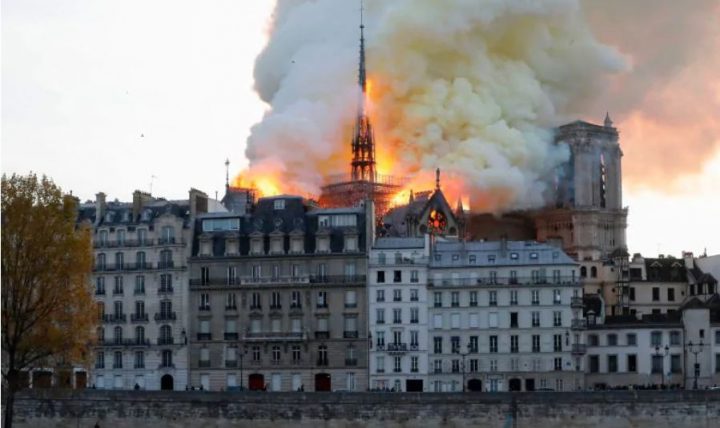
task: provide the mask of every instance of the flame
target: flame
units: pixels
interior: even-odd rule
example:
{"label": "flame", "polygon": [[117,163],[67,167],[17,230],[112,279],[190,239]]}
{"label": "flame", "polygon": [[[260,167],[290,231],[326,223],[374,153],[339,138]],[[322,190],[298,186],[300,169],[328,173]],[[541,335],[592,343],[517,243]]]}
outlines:
{"label": "flame", "polygon": [[251,188],[257,191],[259,197],[266,197],[279,195],[282,193],[279,181],[274,175],[265,173],[255,177],[247,171],[243,171],[234,178],[232,182],[232,187],[237,188]]}

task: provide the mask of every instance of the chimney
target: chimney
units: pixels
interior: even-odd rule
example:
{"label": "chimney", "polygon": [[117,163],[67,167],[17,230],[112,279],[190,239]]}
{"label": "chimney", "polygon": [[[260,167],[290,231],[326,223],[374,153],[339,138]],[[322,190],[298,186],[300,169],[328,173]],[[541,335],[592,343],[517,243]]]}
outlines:
{"label": "chimney", "polygon": [[94,225],[98,225],[101,222],[105,215],[106,209],[106,194],[102,192],[96,193],[96,197],[95,206],[96,204],[95,220]]}
{"label": "chimney", "polygon": [[208,211],[208,198],[207,194],[201,191],[194,188],[190,188],[189,193],[190,217],[195,218],[198,214],[207,213]]}
{"label": "chimney", "polygon": [[684,262],[686,269],[693,269],[694,267],[694,256],[693,252],[683,252],[682,254],[684,261]]}
{"label": "chimney", "polygon": [[133,209],[132,213],[133,217],[132,221],[136,221],[138,218],[143,208],[146,203],[152,200],[150,193],[144,192],[139,190],[133,191]]}

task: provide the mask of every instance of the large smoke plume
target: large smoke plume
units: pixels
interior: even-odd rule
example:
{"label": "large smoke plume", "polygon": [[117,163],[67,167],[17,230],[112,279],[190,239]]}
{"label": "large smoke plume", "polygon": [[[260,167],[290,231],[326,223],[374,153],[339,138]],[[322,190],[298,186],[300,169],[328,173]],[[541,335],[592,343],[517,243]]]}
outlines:
{"label": "large smoke plume", "polygon": [[[375,127],[380,172],[415,177],[417,185],[437,166],[442,169],[456,195],[469,195],[474,208],[493,210],[541,205],[556,167],[568,158],[568,148],[552,144],[552,128],[576,114],[578,106],[601,89],[606,74],[624,69],[625,61],[615,50],[598,42],[588,27],[577,0],[453,0],[365,1],[365,14],[371,114]],[[286,191],[317,194],[325,174],[348,171],[350,133],[357,100],[358,2],[330,0],[278,0],[268,44],[257,60],[255,69],[256,89],[271,108],[260,123],[253,127],[246,151],[251,168],[244,174],[251,179],[271,172]]]}

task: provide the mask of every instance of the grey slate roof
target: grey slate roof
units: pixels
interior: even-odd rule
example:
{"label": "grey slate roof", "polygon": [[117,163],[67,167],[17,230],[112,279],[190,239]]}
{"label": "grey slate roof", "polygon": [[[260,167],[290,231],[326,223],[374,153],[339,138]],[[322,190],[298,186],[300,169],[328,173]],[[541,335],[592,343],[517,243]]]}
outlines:
{"label": "grey slate roof", "polygon": [[[453,242],[435,242],[432,251],[433,255],[430,263],[430,267],[477,267],[500,266],[543,265],[553,264],[574,265],[578,264],[560,249],[550,245],[533,241],[493,241]],[[476,255],[476,261],[471,264],[469,260],[470,255]]]}
{"label": "grey slate roof", "polygon": [[373,246],[374,249],[399,249],[422,248],[424,247],[424,238],[409,238],[387,237],[381,237],[376,240]]}

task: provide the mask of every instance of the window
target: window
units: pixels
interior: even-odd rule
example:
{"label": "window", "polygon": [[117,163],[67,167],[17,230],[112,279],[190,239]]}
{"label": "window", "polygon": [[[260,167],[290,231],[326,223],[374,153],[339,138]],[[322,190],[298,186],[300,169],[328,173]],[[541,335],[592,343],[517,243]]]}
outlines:
{"label": "window", "polygon": [[443,350],[443,338],[438,336],[433,338],[433,349],[435,354],[442,354]]}
{"label": "window", "polygon": [[540,349],[540,335],[532,335],[532,352],[537,353],[537,352],[541,352]]}
{"label": "window", "polygon": [[96,354],[96,359],[95,368],[98,369],[104,369],[105,367],[105,363],[104,352],[101,351]]}
{"label": "window", "polygon": [[518,291],[516,290],[511,290],[510,293],[510,305],[518,305]]}
{"label": "window", "polygon": [[274,363],[278,363],[279,362],[281,358],[280,347],[278,346],[273,346],[272,349],[272,360]]}
{"label": "window", "polygon": [[554,289],[553,292],[553,304],[557,305],[561,304],[561,291],[558,289]]}
{"label": "window", "polygon": [[562,312],[560,311],[554,311],[553,314],[553,326],[558,327],[562,326]]}
{"label": "window", "polygon": [[489,352],[492,353],[497,353],[498,351],[498,337],[495,335],[491,335],[489,338]]}
{"label": "window", "polygon": [[419,332],[416,330],[411,330],[410,333],[410,346],[413,347],[417,348],[419,345]]}
{"label": "window", "polygon": [[301,303],[301,295],[300,291],[292,291],[291,294],[291,308],[297,309],[301,308],[302,304]]}
{"label": "window", "polygon": [[672,354],[670,357],[670,361],[671,365],[670,369],[671,373],[680,373],[682,369],[681,368],[681,356],[678,354]]}
{"label": "window", "polygon": [[143,275],[139,275],[135,277],[135,285],[134,294],[138,295],[139,294],[144,294],[145,292],[145,278]]}
{"label": "window", "polygon": [[492,312],[488,313],[488,327],[493,328],[497,328],[498,326],[498,313],[496,312]]}
{"label": "window", "polygon": [[510,328],[517,328],[518,326],[518,312],[511,312],[510,315]]}
{"label": "window", "polygon": [[395,356],[394,359],[394,372],[397,373],[401,372],[402,370],[402,357],[400,356]]}
{"label": "window", "polygon": [[457,359],[453,359],[451,362],[451,369],[452,373],[459,373],[460,371],[460,361]]}
{"label": "window", "polygon": [[411,359],[411,367],[410,369],[411,373],[416,373],[419,371],[418,366],[419,361],[419,357],[415,356],[412,356]]}
{"label": "window", "polygon": [[587,277],[587,268],[584,266],[583,265],[580,269],[580,276],[583,278]]}
{"label": "window", "polygon": [[410,311],[410,323],[415,324],[419,323],[419,308],[411,308]]}
{"label": "window", "polygon": [[637,342],[637,337],[635,333],[628,333],[626,336],[626,341],[628,346],[636,346]]}
{"label": "window", "polygon": [[594,334],[589,334],[587,340],[588,338],[588,345],[591,346],[599,346],[599,339],[598,335]]}
{"label": "window", "polygon": [[411,302],[415,302],[419,301],[419,294],[418,289],[411,289],[410,292],[410,300]]}
{"label": "window", "polygon": [[118,351],[114,352],[113,368],[118,369],[122,368],[123,366],[122,352]]}
{"label": "window", "polygon": [[720,330],[716,330],[715,333],[715,343],[716,345],[720,345]]}
{"label": "window", "polygon": [[460,337],[458,336],[452,336],[451,339],[451,353],[455,354],[460,353]]}
{"label": "window", "polygon": [[627,371],[630,372],[637,372],[637,356],[634,354],[630,354],[628,355],[627,356]]}
{"label": "window", "polygon": [[655,331],[651,333],[651,346],[655,347],[656,346],[662,346],[662,332],[656,331]]}
{"label": "window", "polygon": [[393,311],[393,323],[396,324],[401,324],[402,322],[402,310],[399,308],[394,308]]}
{"label": "window", "polygon": [[671,302],[675,301],[675,289],[673,288],[668,288],[667,291],[667,300]]}
{"label": "window", "polygon": [[608,355],[607,357],[608,371],[610,373],[616,373],[618,370],[618,366],[617,355]]}
{"label": "window", "polygon": [[210,277],[209,267],[201,267],[201,285],[205,285],[209,284],[209,275]]}
{"label": "window", "polygon": [[595,355],[590,355],[589,358],[589,369],[590,373],[598,373],[599,371],[599,356]]}
{"label": "window", "polygon": [[531,290],[531,304],[534,305],[539,305],[539,290]]}
{"label": "window", "polygon": [[497,291],[492,290],[494,291],[489,291],[489,305],[492,306],[497,306]]}
{"label": "window", "polygon": [[540,312],[538,311],[533,311],[532,313],[531,311],[532,327],[539,327],[540,325]]}
{"label": "window", "polygon": [[680,332],[676,331],[671,331],[670,334],[670,345],[675,346],[679,346],[680,344]]}
{"label": "window", "polygon": [[617,346],[617,335],[615,334],[608,334],[607,337],[607,345],[610,346]]}
{"label": "window", "polygon": [[478,336],[470,336],[469,341],[468,348],[468,352],[471,353],[477,353],[478,351]]}
{"label": "window", "polygon": [[635,289],[634,287],[630,287],[629,292],[629,297],[630,301],[635,301]]}
{"label": "window", "polygon": [[554,358],[554,370],[559,371],[563,370],[562,369],[562,358],[558,357],[556,358]]}
{"label": "window", "polygon": [[459,302],[459,292],[454,291],[456,292],[451,292],[451,306],[454,307],[459,307],[460,303]]}
{"label": "window", "polygon": [[292,360],[295,364],[301,361],[301,349],[299,345],[293,345],[291,349],[292,355]]}
{"label": "window", "polygon": [[200,296],[200,310],[210,310],[209,298],[209,294],[207,293],[201,293]]}
{"label": "window", "polygon": [[105,278],[101,276],[96,278],[96,295],[104,295],[105,293]]}
{"label": "window", "polygon": [[553,351],[556,352],[562,352],[562,335],[558,334],[554,334],[556,335],[553,335]]}
{"label": "window", "polygon": [[660,299],[660,288],[658,287],[653,287],[652,290],[652,301],[659,301]]}
{"label": "window", "polygon": [[419,281],[419,274],[417,270],[412,270],[411,273],[411,277],[410,282],[413,283],[418,283]]}
{"label": "window", "polygon": [[250,309],[260,309],[261,307],[261,297],[260,293],[254,291],[251,295],[251,304]]}
{"label": "window", "polygon": [[259,362],[261,359],[261,353],[260,346],[256,346],[258,345],[252,347],[252,360],[256,362]]}
{"label": "window", "polygon": [[479,371],[479,360],[477,359],[470,359],[469,362],[469,370],[471,373],[475,373]]}
{"label": "window", "polygon": [[281,296],[279,292],[272,292],[271,295],[271,301],[270,308],[273,309],[280,309],[282,305],[281,304]]}
{"label": "window", "polygon": [[384,347],[385,345],[385,332],[383,331],[376,331],[376,346],[379,347]]}
{"label": "window", "polygon": [[394,302],[398,302],[402,301],[402,294],[401,289],[394,289],[393,292],[393,300]]}
{"label": "window", "polygon": [[317,298],[317,308],[327,308],[328,304],[327,299],[327,292],[325,291],[318,291]]}
{"label": "window", "polygon": [[384,324],[385,322],[385,310],[382,308],[377,308],[376,311],[376,323],[379,324]]}
{"label": "window", "polygon": [[510,352],[513,353],[518,353],[519,351],[519,342],[518,335],[511,335],[510,337],[511,341]]}
{"label": "window", "polygon": [[284,210],[285,206],[285,200],[283,199],[275,199],[273,202],[273,209],[276,210]]}
{"label": "window", "polygon": [[651,357],[652,369],[652,373],[663,373],[663,366],[664,355],[652,355]]}
{"label": "window", "polygon": [[597,276],[597,267],[593,266],[591,268],[591,276],[592,278],[596,278]]}
{"label": "window", "polygon": [[380,270],[376,272],[376,282],[379,283],[385,283],[385,271]]}
{"label": "window", "polygon": [[469,306],[470,306],[474,307],[478,305],[478,295],[476,291],[471,291],[469,294]]}
{"label": "window", "polygon": [[227,294],[226,305],[226,309],[231,310],[235,310],[237,309],[236,300],[236,294],[234,293],[229,293]]}
{"label": "window", "polygon": [[174,367],[173,362],[173,355],[171,350],[163,350],[162,353],[162,367]]}
{"label": "window", "polygon": [[376,302],[384,302],[385,300],[385,295],[384,290],[380,289],[376,290]]}
{"label": "window", "polygon": [[442,307],[442,293],[440,292],[434,292],[434,307]]}
{"label": "window", "polygon": [[393,281],[394,283],[398,283],[402,281],[402,271],[398,270],[394,270],[396,271],[393,271]]}

